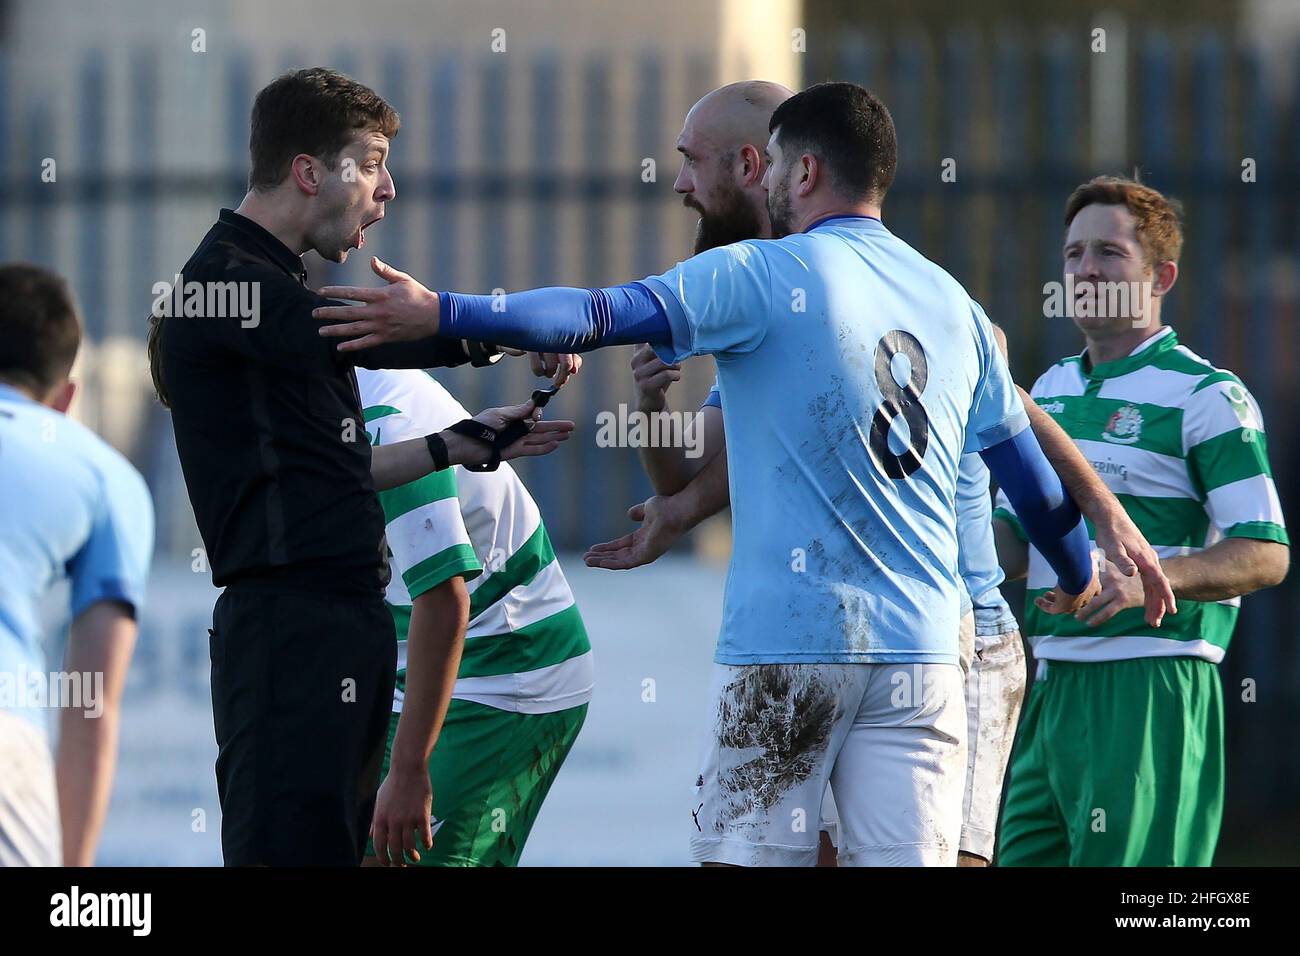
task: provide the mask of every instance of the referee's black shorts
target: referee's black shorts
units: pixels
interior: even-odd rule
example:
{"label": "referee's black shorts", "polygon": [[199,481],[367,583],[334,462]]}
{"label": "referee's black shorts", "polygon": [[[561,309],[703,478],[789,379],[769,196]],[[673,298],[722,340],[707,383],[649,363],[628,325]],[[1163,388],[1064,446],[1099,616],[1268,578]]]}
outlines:
{"label": "referee's black shorts", "polygon": [[364,852],[378,787],[395,681],[396,645],[393,618],[380,597],[346,597],[230,585],[217,600],[210,643],[213,710],[218,751],[216,772],[222,815],[222,847],[225,865],[358,865]]}

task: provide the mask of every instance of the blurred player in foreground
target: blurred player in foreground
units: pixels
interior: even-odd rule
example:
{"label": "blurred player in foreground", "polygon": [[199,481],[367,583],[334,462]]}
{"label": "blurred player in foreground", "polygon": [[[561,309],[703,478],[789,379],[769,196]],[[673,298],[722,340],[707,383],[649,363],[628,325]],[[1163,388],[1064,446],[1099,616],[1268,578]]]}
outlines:
{"label": "blurred player in foreground", "polygon": [[[592,653],[584,625],[533,498],[508,464],[488,473],[457,466],[380,493],[394,573],[385,595],[399,638],[397,680],[370,850],[363,865],[401,865],[404,849],[412,861],[426,866],[515,866],[545,797],[583,724],[593,685]],[[377,447],[439,430],[468,416],[463,406],[424,371],[357,371],[369,440]],[[569,367],[567,355],[555,382],[562,385]]]}
{"label": "blurred player in foreground", "polygon": [[1000,495],[998,549],[1008,575],[1028,577],[1025,629],[1039,663],[1011,769],[998,858],[1003,865],[1174,866],[1210,865],[1218,838],[1224,787],[1223,702],[1218,670],[1235,626],[1241,595],[1281,582],[1289,566],[1289,541],[1271,474],[1261,412],[1242,382],[1179,344],[1174,330],[1161,322],[1162,303],[1175,284],[1183,236],[1177,207],[1154,189],[1130,180],[1102,177],[1079,186],[1066,203],[1063,275],[1074,290],[1072,318],[1085,337],[1085,350],[1056,363],[1036,381],[1031,395],[1066,430],[1153,542],[1179,602],[1179,610],[1159,632],[1143,621],[1141,592],[1109,563],[1102,572],[1102,591],[1073,616],[1044,616],[1038,603],[1052,592],[1051,573],[1041,554],[1026,541],[1014,505]]}
{"label": "blurred player in foreground", "polygon": [[[961,659],[967,673],[968,767],[959,860],[962,865],[985,865],[992,859],[998,807],[1025,683],[1024,653],[1015,616],[997,588],[1003,578],[993,543],[988,471],[977,453],[962,456],[957,487],[958,564],[962,584]],[[728,85],[707,95],[688,112],[677,146],[684,159],[674,187],[699,215],[694,252],[699,253],[733,241],[771,236],[763,179],[762,147],[773,110],[792,93],[776,83],[750,82]],[[589,566],[620,570],[648,564],[690,528],[729,505],[721,396],[716,381],[694,423],[702,432],[702,454],[690,458],[681,446],[643,445],[638,451],[657,496],[632,509],[629,516],[644,523],[637,531],[618,540],[593,546],[585,557]],[[1060,427],[1024,395],[1037,437],[1072,496],[1085,503],[1084,514],[1103,530],[1102,539],[1117,545],[1117,555],[1134,554],[1157,591],[1167,591],[1154,552]],[[640,347],[631,359],[639,411],[653,416],[667,410],[667,389],[681,377],[680,367],[665,365],[648,345]],[[833,858],[837,815],[829,794],[822,812],[829,838],[822,846]],[[993,326],[1004,356],[1007,350],[1001,329]]]}
{"label": "blurred player in foreground", "polygon": [[[121,698],[131,657],[153,549],[154,515],[152,501],[142,477],[121,455],[84,427],[65,416],[76,389],[68,377],[81,341],[78,309],[64,279],[31,265],[0,265],[0,529],[0,798],[0,867],[34,865],[91,866],[109,802],[116,759]],[[38,602],[52,584],[66,575],[71,582],[71,624],[62,673],[48,674],[42,654]],[[50,760],[45,707],[60,709],[57,769]]]}
{"label": "blurred player in foreground", "polygon": [[893,178],[897,149],[892,120],[881,102],[856,84],[814,86],[781,103],[770,121],[765,184],[775,240],[739,242],[702,253],[662,275],[610,289],[546,289],[509,295],[494,307],[492,296],[435,295],[406,275],[382,289],[333,288],[332,294],[368,305],[316,309],[317,318],[352,320],[321,333],[359,337],[343,349],[474,329],[503,344],[543,351],[580,351],[605,345],[650,342],[670,364],[699,353],[717,355],[726,431],[735,542],[714,676],[715,718],[691,847],[696,862],[748,865],[814,864],[818,828],[790,826],[796,811],[819,807],[829,778],[838,793],[844,864],[955,864],[966,763],[964,697],[957,645],[959,599],[953,498],[961,452],[978,450],[1031,519],[1027,525],[1060,576],[1049,609],[1071,612],[1096,590],[1084,523],[1038,446],[987,319],[957,282],[884,229],[879,208]]}

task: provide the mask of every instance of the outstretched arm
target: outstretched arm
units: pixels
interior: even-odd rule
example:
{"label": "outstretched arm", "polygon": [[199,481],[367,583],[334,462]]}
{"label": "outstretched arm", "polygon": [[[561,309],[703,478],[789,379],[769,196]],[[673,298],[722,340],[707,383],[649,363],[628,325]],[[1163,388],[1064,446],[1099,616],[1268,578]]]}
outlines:
{"label": "outstretched arm", "polygon": [[665,344],[671,341],[671,329],[662,305],[649,289],[637,282],[605,289],[545,288],[499,296],[483,296],[432,292],[412,277],[379,263],[374,270],[390,284],[379,288],[327,287],[320,291],[324,296],[361,302],[360,306],[328,306],[314,309],[314,317],[339,323],[321,326],[320,335],[348,339],[339,345],[339,352],[355,351],[397,341],[413,341],[435,335],[453,338],[490,341],[499,345],[545,353],[575,353],[606,346],[638,343]]}
{"label": "outstretched arm", "polygon": [[1037,599],[1038,607],[1048,613],[1071,613],[1086,603],[1098,590],[1086,526],[1078,509],[1044,455],[1031,429],[1023,429],[1014,436],[979,452],[1013,506],[1031,542],[1043,555],[1058,577],[1058,586],[1048,595]]}

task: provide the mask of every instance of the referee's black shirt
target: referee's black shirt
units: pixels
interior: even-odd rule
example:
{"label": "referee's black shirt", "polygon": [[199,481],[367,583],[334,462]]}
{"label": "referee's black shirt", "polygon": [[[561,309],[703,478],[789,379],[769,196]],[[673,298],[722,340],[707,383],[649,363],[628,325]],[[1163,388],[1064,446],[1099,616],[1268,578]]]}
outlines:
{"label": "referee's black shirt", "polygon": [[[161,323],[159,350],[163,384],[169,396],[176,442],[186,484],[216,586],[248,582],[334,593],[380,593],[388,576],[383,548],[384,520],[370,474],[371,458],[353,366],[398,368],[452,366],[468,361],[461,342],[436,338],[340,354],[336,339],[321,338],[311,309],[330,302],[306,288],[303,260],[258,224],[225,208],[183,269],[186,294],[203,283],[203,306],[172,312]],[[257,304],[256,319],[242,317],[229,305],[214,305],[231,288],[242,292],[244,305]]]}

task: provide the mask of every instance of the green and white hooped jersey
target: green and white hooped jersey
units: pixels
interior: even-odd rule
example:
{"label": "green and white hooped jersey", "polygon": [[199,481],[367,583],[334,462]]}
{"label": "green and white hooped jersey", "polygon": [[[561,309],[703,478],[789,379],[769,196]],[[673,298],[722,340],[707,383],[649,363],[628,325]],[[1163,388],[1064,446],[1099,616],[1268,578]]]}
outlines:
{"label": "green and white hooped jersey", "polygon": [[[1052,366],[1036,382],[1030,394],[1072,438],[1162,558],[1194,554],[1229,536],[1290,543],[1269,464],[1262,415],[1253,397],[1233,373],[1218,369],[1179,343],[1172,328],[1164,328],[1124,358],[1085,370],[1083,355],[1069,357]],[[1197,656],[1217,663],[1223,659],[1238,615],[1240,597],[1218,602],[1178,601],[1178,614],[1167,616],[1159,629],[1146,625],[1142,608],[1128,608],[1094,629],[1068,615],[1048,616],[1035,607],[1032,600],[1055,585],[1055,576],[1040,553],[1031,547],[1024,628],[1038,658],[1073,661],[1095,661],[1161,656]],[[999,492],[995,516],[1008,521],[1024,541],[1024,532],[1005,496]]]}
{"label": "green and white hooped jersey", "polygon": [[[399,650],[394,712],[401,711],[405,687],[406,641],[413,599],[454,576],[464,576],[470,597],[469,625],[453,697],[521,713],[550,713],[589,702],[593,683],[592,654],[584,624],[532,497],[507,463],[494,472],[478,473],[455,467],[378,494],[384,510],[393,573],[385,597],[395,620]],[[387,445],[436,432],[471,415],[439,384],[422,370],[357,370],[368,437],[373,445]]]}

